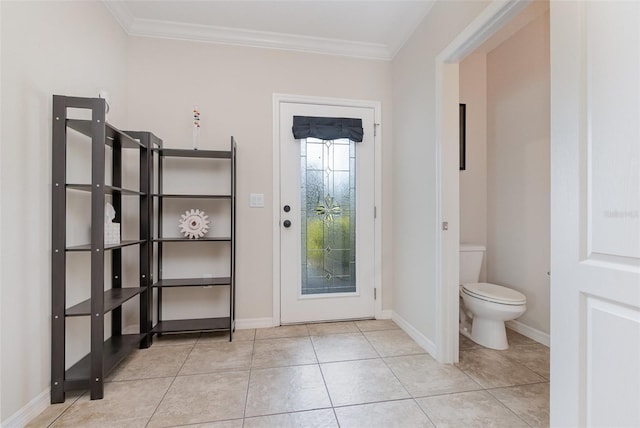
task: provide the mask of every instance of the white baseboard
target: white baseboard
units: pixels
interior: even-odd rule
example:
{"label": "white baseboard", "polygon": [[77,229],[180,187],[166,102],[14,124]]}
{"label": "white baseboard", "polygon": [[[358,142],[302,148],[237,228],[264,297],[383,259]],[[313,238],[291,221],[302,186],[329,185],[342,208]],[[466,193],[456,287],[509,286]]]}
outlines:
{"label": "white baseboard", "polygon": [[393,311],[391,310],[382,310],[378,319],[392,319],[393,315]]}
{"label": "white baseboard", "polygon": [[21,428],[27,425],[32,420],[45,410],[50,405],[50,388],[47,388],[18,411],[5,420],[0,423],[0,427],[5,428]]}
{"label": "white baseboard", "polygon": [[273,317],[266,317],[264,318],[237,319],[235,321],[235,326],[237,330],[249,329],[260,328],[266,328],[273,327]]}
{"label": "white baseboard", "polygon": [[403,318],[395,312],[392,312],[391,319],[417,343],[429,353],[429,354],[435,358],[436,354],[436,347],[434,343]]}
{"label": "white baseboard", "polygon": [[531,327],[521,322],[516,320],[512,320],[505,323],[507,327],[531,339],[548,347],[550,346],[550,335],[541,331]]}

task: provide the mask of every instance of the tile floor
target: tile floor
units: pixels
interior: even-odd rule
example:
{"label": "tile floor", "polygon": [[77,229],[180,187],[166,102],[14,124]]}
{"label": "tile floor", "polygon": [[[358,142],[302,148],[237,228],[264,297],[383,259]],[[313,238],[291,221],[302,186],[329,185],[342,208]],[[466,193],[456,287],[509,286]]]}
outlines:
{"label": "tile floor", "polygon": [[463,337],[460,338],[460,363],[456,366],[439,364],[390,320],[364,321],[289,326],[236,332],[232,343],[223,335],[214,333],[157,337],[152,348],[137,351],[119,365],[109,378],[103,400],[90,401],[86,394],[69,394],[66,403],[50,406],[27,426],[32,427],[169,427],[186,426],[202,428],[305,427],[548,427],[549,409],[549,348],[509,330],[511,348],[504,352],[484,348]]}

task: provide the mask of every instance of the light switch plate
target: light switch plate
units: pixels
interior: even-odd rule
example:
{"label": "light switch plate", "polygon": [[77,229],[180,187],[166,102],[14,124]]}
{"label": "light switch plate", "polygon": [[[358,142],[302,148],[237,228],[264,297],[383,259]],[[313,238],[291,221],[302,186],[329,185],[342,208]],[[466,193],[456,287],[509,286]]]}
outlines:
{"label": "light switch plate", "polygon": [[265,207],[264,206],[264,194],[251,193],[250,196],[250,207],[259,208]]}

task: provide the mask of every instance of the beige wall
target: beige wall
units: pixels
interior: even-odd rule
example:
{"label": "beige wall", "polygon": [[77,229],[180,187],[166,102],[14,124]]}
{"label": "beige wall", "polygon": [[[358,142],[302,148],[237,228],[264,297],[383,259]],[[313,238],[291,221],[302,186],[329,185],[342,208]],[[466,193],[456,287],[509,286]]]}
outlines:
{"label": "beige wall", "polygon": [[[230,135],[234,135],[238,143],[237,280],[237,319],[272,318],[272,305],[273,202],[272,198],[273,174],[272,162],[273,144],[273,93],[279,93],[382,101],[383,245],[383,300],[385,309],[392,307],[391,292],[391,189],[392,146],[391,121],[391,66],[389,62],[363,60],[265,49],[132,37],[128,46],[128,105],[130,122],[138,128],[150,130],[162,138],[166,147],[191,147],[190,113],[193,105],[199,105],[202,121],[201,148],[227,148]],[[264,193],[265,208],[249,208],[249,193]]]}
{"label": "beige wall", "polygon": [[[460,102],[466,104],[466,169],[460,172],[460,243],[487,245],[487,76],[486,55],[482,53],[476,53],[468,56],[459,64]],[[486,281],[486,259],[480,279]]]}
{"label": "beige wall", "polygon": [[487,55],[488,169],[488,232],[487,279],[491,282],[508,286],[524,293],[527,297],[527,311],[519,321],[544,333],[549,333],[549,257],[550,235],[549,213],[550,183],[549,157],[550,145],[550,107],[549,16],[548,12],[529,24]]}
{"label": "beige wall", "polygon": [[428,340],[436,343],[436,285],[435,280],[436,260],[435,229],[439,226],[434,203],[436,197],[435,84],[435,58],[467,24],[485,8],[488,3],[479,1],[463,2],[438,2],[393,60],[393,112],[394,122],[393,197],[394,216],[393,229],[394,303],[393,310]]}
{"label": "beige wall", "polygon": [[[99,2],[1,2],[2,33],[2,256],[2,421],[15,413],[49,386],[50,324],[51,94],[95,96],[101,88],[110,91],[112,107],[109,120],[121,128],[152,130],[170,147],[191,147],[190,109],[198,104],[203,116],[201,147],[227,148],[230,134],[239,142],[238,189],[238,319],[271,318],[272,302],[272,94],[281,93],[382,101],[383,172],[383,310],[392,308],[391,181],[392,144],[391,107],[391,64],[387,62],[218,45],[127,37]],[[69,321],[68,362],[73,363],[88,347],[88,323]],[[82,278],[89,272],[80,257],[72,271],[76,276],[68,291],[68,305],[85,298]],[[264,209],[248,208],[249,193],[265,193]],[[68,174],[81,177],[88,172],[83,153]],[[81,241],[86,238],[86,229],[68,233],[68,241]],[[73,216],[82,216],[83,201],[71,201]],[[15,227],[16,212],[25,218],[20,221],[30,227]],[[134,311],[128,311],[127,323],[135,324]],[[176,317],[194,313],[189,306]]]}
{"label": "beige wall", "polygon": [[1,369],[2,381],[1,420],[6,420],[49,386],[50,377],[50,336],[51,152],[51,107],[53,94],[96,96],[101,88],[110,91],[113,104],[118,106],[111,119],[123,126],[126,122],[125,87],[126,36],[100,2],[19,2],[1,1],[0,5],[1,15],[1,85],[2,89],[1,110],[2,125],[0,154],[1,168],[1,285]]}

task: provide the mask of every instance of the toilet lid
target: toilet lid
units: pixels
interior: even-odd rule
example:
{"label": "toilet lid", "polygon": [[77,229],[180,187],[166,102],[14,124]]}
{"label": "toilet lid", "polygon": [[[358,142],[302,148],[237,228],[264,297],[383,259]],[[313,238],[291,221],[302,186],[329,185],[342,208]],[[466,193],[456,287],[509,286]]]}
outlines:
{"label": "toilet lid", "polygon": [[486,283],[472,283],[463,285],[463,292],[469,295],[477,297],[481,299],[498,303],[515,305],[524,304],[526,303],[526,296],[518,291],[505,287],[494,284]]}

